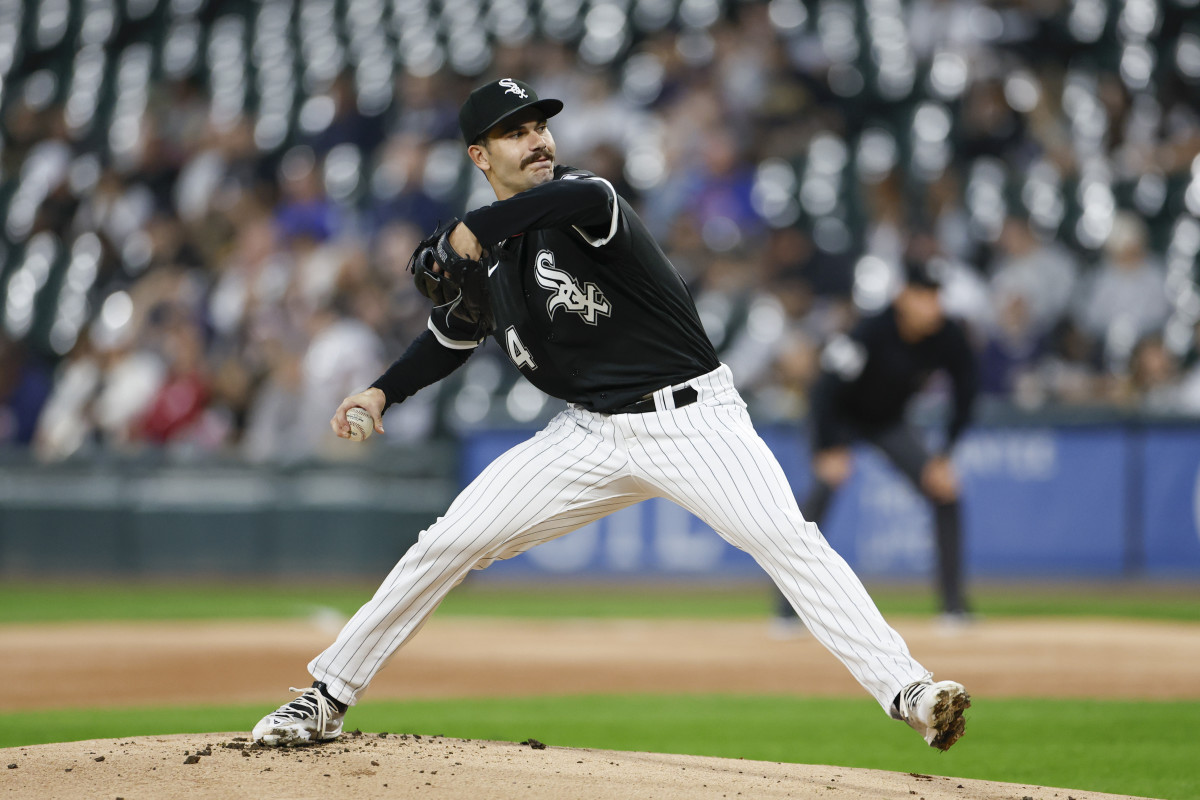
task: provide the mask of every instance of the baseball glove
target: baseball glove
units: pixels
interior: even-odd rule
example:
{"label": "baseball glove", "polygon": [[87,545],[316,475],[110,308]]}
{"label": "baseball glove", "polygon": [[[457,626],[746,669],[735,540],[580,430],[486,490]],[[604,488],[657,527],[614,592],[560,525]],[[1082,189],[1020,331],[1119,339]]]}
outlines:
{"label": "baseball glove", "polygon": [[488,271],[486,263],[463,257],[455,251],[448,241],[450,233],[458,223],[458,218],[439,225],[433,233],[419,244],[410,259],[408,266],[418,290],[433,301],[436,307],[447,307],[448,312],[471,324],[491,327],[491,310],[487,280]]}

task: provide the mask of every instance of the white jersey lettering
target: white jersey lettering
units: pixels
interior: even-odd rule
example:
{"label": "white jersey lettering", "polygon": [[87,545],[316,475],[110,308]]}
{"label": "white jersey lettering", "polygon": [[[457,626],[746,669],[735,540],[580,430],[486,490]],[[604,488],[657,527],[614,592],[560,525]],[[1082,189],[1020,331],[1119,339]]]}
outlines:
{"label": "white jersey lettering", "polygon": [[553,292],[547,303],[547,314],[553,319],[556,310],[561,307],[580,316],[589,325],[597,325],[599,316],[611,316],[611,305],[599,288],[593,283],[586,283],[581,287],[574,277],[562,270],[556,268],[553,252],[544,249],[537,254],[535,275],[539,285]]}
{"label": "white jersey lettering", "polygon": [[527,367],[532,371],[537,369],[537,365],[534,361],[528,349],[521,340],[514,326],[509,326],[505,331],[505,343],[508,354],[511,360],[518,369]]}

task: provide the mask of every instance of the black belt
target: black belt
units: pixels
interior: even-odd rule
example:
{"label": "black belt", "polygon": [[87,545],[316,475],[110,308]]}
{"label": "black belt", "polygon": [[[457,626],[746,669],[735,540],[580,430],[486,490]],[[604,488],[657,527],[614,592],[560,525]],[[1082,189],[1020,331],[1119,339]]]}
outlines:
{"label": "black belt", "polygon": [[[641,399],[608,412],[610,414],[647,413],[657,410],[654,396],[651,394]],[[696,402],[699,393],[693,386],[685,386],[672,392],[675,408],[681,408]]]}

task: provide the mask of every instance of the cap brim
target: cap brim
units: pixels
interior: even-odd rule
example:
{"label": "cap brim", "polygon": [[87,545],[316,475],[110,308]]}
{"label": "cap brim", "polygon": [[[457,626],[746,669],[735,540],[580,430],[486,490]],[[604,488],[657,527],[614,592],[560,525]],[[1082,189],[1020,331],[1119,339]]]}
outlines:
{"label": "cap brim", "polygon": [[552,117],[560,112],[565,105],[557,99],[542,99],[524,104],[508,111],[491,122],[481,127],[472,139],[472,141],[487,133],[506,119],[529,108],[537,108],[548,118]]}

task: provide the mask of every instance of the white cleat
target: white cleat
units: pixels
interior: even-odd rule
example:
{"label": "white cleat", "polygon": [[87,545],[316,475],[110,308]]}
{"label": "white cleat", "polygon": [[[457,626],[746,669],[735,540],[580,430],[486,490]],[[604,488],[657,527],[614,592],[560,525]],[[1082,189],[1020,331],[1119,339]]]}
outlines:
{"label": "white cleat", "polygon": [[335,739],[341,735],[344,713],[315,686],[305,689],[290,688],[294,692],[300,692],[301,696],[285,704],[258,722],[252,732],[253,740],[265,746],[294,746]]}
{"label": "white cleat", "polygon": [[907,685],[900,693],[898,704],[898,716],[920,734],[930,746],[943,751],[947,750],[962,737],[965,727],[964,711],[971,706],[969,694],[961,684],[951,681],[933,682],[930,678]]}

